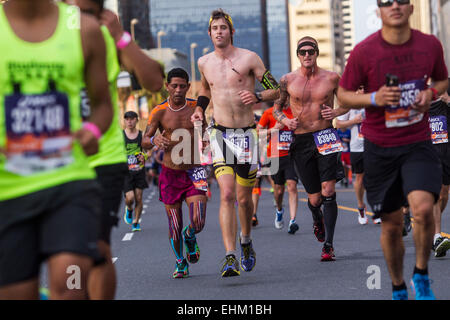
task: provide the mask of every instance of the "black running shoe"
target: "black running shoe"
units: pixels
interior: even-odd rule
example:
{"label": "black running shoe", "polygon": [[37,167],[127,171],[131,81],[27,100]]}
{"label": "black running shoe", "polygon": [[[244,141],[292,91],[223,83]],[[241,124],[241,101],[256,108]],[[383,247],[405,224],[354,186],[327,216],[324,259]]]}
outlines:
{"label": "black running shoe", "polygon": [[435,251],[435,257],[442,257],[446,256],[446,252],[450,249],[450,240],[447,238],[440,236],[442,237],[437,238],[435,242],[432,247],[433,251]]}

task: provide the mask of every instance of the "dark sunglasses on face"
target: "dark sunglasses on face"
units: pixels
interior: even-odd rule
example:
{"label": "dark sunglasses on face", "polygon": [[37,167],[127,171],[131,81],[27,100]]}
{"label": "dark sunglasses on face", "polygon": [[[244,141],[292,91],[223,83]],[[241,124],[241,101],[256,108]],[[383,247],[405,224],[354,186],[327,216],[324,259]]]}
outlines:
{"label": "dark sunglasses on face", "polygon": [[394,1],[395,1],[400,5],[410,4],[410,0],[378,0],[378,6],[381,7],[388,7],[393,5]]}
{"label": "dark sunglasses on face", "polygon": [[315,54],[316,50],[315,52],[315,49],[310,49],[306,50],[298,50],[298,54],[301,56],[305,56],[307,52],[309,56],[311,56]]}

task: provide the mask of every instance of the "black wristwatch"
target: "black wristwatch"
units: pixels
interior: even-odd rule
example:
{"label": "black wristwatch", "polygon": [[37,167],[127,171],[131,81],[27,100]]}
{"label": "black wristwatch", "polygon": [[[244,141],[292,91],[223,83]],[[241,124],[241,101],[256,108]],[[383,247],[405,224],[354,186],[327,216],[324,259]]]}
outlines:
{"label": "black wristwatch", "polygon": [[257,100],[257,104],[258,103],[262,101],[262,96],[261,92],[255,92],[254,94]]}

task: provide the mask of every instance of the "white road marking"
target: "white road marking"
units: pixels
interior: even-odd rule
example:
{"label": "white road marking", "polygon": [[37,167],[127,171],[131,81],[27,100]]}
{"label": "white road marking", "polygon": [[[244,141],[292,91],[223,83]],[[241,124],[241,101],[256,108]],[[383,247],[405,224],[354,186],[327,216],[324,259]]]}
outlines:
{"label": "white road marking", "polygon": [[134,234],[135,233],[127,233],[122,240],[123,241],[130,241],[132,238]]}

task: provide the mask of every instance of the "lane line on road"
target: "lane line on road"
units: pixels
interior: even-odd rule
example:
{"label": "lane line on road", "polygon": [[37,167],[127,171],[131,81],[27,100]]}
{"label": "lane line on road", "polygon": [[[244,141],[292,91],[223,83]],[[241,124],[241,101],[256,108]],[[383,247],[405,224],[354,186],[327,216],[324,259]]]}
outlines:
{"label": "lane line on road", "polygon": [[[343,206],[338,206],[338,208],[344,210],[353,212],[358,213],[360,211],[354,208]],[[442,235],[446,237],[450,237],[450,234],[444,233],[446,232],[441,232]],[[300,201],[308,203],[308,199],[302,198],[300,198]],[[366,214],[370,216],[371,216],[375,215],[371,212],[366,210]],[[414,220],[414,218],[411,218],[412,223]],[[412,227],[414,227],[414,224],[412,224]]]}
{"label": "lane line on road", "polygon": [[130,241],[132,238],[134,234],[135,233],[126,233],[122,240],[123,241]]}

